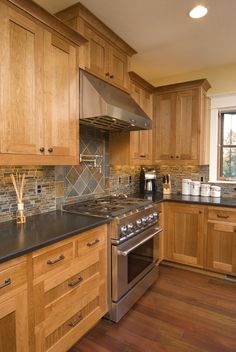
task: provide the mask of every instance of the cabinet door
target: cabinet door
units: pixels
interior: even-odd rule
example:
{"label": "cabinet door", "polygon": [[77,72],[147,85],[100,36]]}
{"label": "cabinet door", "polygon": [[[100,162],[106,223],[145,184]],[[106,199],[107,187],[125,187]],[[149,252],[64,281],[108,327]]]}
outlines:
{"label": "cabinet door", "polygon": [[[152,160],[152,130],[147,130],[149,131],[140,131],[140,159],[144,161],[144,163],[150,163]],[[152,120],[152,95],[148,92],[142,89],[141,92],[140,106]]]}
{"label": "cabinet door", "polygon": [[27,352],[29,351],[28,338],[28,332],[27,299],[27,295],[25,290],[21,293],[17,293],[17,295],[10,298],[6,300],[0,301],[0,351],[5,352],[23,352],[21,351]]}
{"label": "cabinet door", "polygon": [[194,266],[203,267],[203,261],[204,217],[204,213],[202,208],[197,206],[172,205],[168,205],[167,210],[167,253],[168,259],[184,264],[188,264]]}
{"label": "cabinet door", "polygon": [[176,93],[171,93],[169,94],[165,94],[159,95],[155,97],[155,109],[154,116],[155,114],[153,137],[153,150],[155,161],[169,160],[173,160],[175,157],[176,135]]}
{"label": "cabinet door", "polygon": [[43,114],[42,81],[41,82],[43,58],[43,32],[36,24],[0,2],[0,38],[1,46],[0,59],[1,63],[0,67],[1,115],[0,125],[1,131],[0,151],[3,153],[26,154],[40,154],[40,148],[42,145],[42,127],[41,123]]}
{"label": "cabinet door", "polygon": [[206,267],[217,272],[221,272],[231,274],[236,274],[236,233],[235,226],[231,224],[220,223],[219,222],[208,222],[207,235],[207,246],[206,263]]}
{"label": "cabinet door", "polygon": [[176,149],[175,158],[182,160],[197,160],[198,156],[198,144],[199,132],[200,100],[199,89],[195,89],[177,93],[176,116]]}
{"label": "cabinet door", "polygon": [[45,56],[44,60],[45,64],[44,96],[45,118],[45,152],[47,155],[60,156],[76,156],[76,130],[78,118],[78,97],[77,93],[78,77],[76,67],[76,49],[65,41],[58,37],[53,35],[45,30],[45,35],[44,46]]}
{"label": "cabinet door", "polygon": [[81,60],[79,60],[83,62],[83,68],[87,69],[96,75],[97,75],[104,79],[109,79],[109,45],[107,41],[106,41],[84,21],[81,18],[80,23],[80,27],[81,33],[90,41],[81,48]]}
{"label": "cabinet door", "polygon": [[110,76],[110,82],[115,84],[122,88],[128,89],[129,82],[128,71],[128,60],[127,55],[114,47],[110,46],[109,51],[109,64],[110,70],[109,68]]}

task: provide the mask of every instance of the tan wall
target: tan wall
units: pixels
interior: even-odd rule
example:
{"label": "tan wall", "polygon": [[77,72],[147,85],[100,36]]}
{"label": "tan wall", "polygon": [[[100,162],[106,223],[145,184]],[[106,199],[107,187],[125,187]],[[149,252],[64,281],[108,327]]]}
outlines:
{"label": "tan wall", "polygon": [[188,73],[181,75],[172,76],[164,78],[157,79],[153,79],[151,83],[155,86],[159,86],[164,85],[192,80],[204,78],[207,78],[210,83],[212,87],[208,92],[209,95],[213,95],[223,93],[229,93],[236,92],[236,64],[231,64],[233,65],[220,66],[194,72]]}

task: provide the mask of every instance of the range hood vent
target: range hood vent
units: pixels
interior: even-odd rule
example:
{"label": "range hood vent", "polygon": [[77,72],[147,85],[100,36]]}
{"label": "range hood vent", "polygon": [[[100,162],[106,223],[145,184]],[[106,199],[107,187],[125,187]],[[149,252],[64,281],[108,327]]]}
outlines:
{"label": "range hood vent", "polygon": [[130,95],[85,71],[80,70],[80,123],[96,127],[106,131],[116,132],[123,131],[128,131],[147,130],[152,128],[152,121],[148,116],[133,99]]}

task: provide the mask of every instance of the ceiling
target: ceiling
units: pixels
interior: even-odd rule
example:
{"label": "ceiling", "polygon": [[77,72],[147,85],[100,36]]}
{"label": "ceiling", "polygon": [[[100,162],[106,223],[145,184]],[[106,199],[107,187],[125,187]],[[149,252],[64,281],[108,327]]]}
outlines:
{"label": "ceiling", "polygon": [[[156,79],[175,75],[179,75],[212,67],[236,63],[236,47],[235,43],[236,27],[235,15],[236,11],[236,0],[204,0],[200,3],[208,6],[208,15],[201,19],[195,20],[188,18],[188,11],[200,2],[194,0],[81,0],[83,4],[129,44],[139,53],[132,58],[132,69],[138,73],[150,82],[155,82]],[[56,12],[77,2],[73,0],[34,0],[52,13]]]}

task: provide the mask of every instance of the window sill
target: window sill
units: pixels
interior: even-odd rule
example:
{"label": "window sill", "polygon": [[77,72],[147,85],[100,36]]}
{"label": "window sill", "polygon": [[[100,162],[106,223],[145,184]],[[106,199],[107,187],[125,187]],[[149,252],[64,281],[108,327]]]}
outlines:
{"label": "window sill", "polygon": [[236,180],[234,181],[228,180],[230,181],[225,181],[213,180],[209,180],[208,183],[221,184],[236,184]]}

